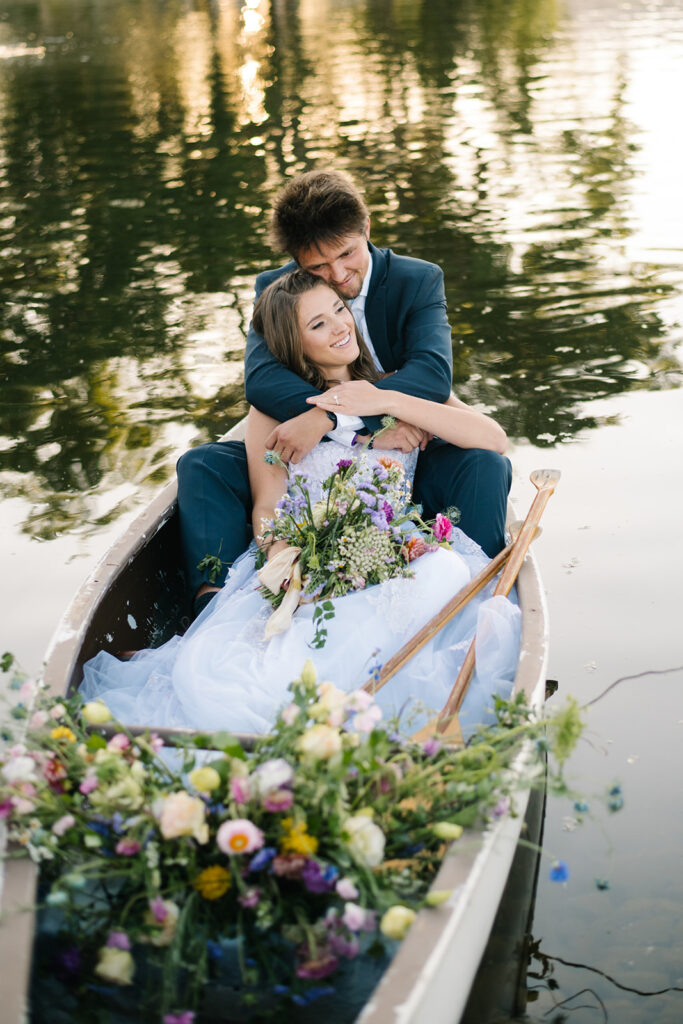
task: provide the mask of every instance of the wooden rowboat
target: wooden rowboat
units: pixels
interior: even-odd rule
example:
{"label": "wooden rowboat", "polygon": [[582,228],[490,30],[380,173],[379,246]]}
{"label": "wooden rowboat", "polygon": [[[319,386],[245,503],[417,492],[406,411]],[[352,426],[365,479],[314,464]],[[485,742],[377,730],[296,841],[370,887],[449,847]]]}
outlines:
{"label": "wooden rowboat", "polygon": [[[447,855],[434,882],[434,888],[452,890],[452,898],[437,908],[421,912],[358,1019],[358,1024],[456,1024],[460,1021],[503,893],[523,822],[529,793],[520,792],[517,817],[503,817],[484,831],[473,833],[455,855]],[[114,652],[156,646],[189,623],[181,563],[175,480],[166,486],[100,561],[73,600],[55,634],[47,654],[43,680],[55,695],[69,694],[81,684],[83,664],[102,649]],[[0,962],[3,966],[3,1022],[19,1024],[27,1019],[27,995],[35,917],[29,908],[35,899],[36,867],[28,858],[5,861],[0,900]],[[513,692],[524,692],[530,704],[538,710],[544,701],[548,650],[547,611],[535,560],[528,554],[518,577],[517,590],[523,616],[521,648]],[[244,427],[240,422],[226,435],[226,439],[241,439]]]}

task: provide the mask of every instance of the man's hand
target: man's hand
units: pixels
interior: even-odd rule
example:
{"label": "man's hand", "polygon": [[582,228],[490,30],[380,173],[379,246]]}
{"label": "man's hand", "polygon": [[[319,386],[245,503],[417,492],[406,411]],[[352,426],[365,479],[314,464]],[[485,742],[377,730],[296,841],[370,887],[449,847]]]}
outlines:
{"label": "man's hand", "polygon": [[373,438],[372,448],[382,450],[395,449],[407,454],[418,446],[423,452],[433,435],[419,428],[399,420],[394,427],[382,430],[378,435]]}
{"label": "man's hand", "polygon": [[292,462],[296,464],[313,448],[332,427],[332,422],[324,411],[316,408],[295,417],[278,425],[266,439],[265,443],[267,448],[276,451],[284,463]]}

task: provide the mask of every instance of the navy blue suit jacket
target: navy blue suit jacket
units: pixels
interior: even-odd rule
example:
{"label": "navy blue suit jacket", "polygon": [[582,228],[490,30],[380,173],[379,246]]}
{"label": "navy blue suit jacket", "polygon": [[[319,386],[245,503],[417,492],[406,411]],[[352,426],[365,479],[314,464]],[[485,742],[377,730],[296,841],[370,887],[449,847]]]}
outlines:
{"label": "navy blue suit jacket", "polygon": [[[450,394],[452,382],[452,356],[451,333],[447,317],[442,271],[438,266],[416,259],[397,255],[389,249],[378,249],[368,243],[373,261],[372,273],[365,308],[366,321],[373,344],[385,372],[392,372],[391,377],[376,382],[377,386],[399,391],[438,402],[444,402]],[[319,392],[281,364],[269,351],[265,341],[250,325],[245,350],[245,389],[247,401],[261,411],[282,422],[311,409],[304,399]],[[296,263],[291,262],[275,270],[262,273],[256,278],[256,295],[279,276],[296,268]],[[380,429],[380,417],[369,417],[364,420],[371,431]]]}

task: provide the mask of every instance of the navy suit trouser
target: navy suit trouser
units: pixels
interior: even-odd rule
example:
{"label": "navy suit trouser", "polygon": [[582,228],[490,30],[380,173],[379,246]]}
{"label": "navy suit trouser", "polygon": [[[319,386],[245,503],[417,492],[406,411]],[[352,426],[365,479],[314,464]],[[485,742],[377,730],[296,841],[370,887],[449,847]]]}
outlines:
{"label": "navy suit trouser", "polygon": [[[208,572],[198,570],[197,565],[207,555],[218,555],[224,565],[215,585],[222,586],[229,567],[246,548],[252,538],[251,517],[252,506],[245,447],[239,440],[209,443],[187,451],[178,462],[178,504],[183,553],[190,592],[193,596],[202,584],[209,581]],[[505,456],[483,449],[462,449],[436,439],[419,455],[413,490],[414,500],[423,505],[424,518],[432,518],[439,512],[454,507],[460,511],[459,527],[477,542],[491,558],[503,547],[507,500],[511,482],[511,464]]]}

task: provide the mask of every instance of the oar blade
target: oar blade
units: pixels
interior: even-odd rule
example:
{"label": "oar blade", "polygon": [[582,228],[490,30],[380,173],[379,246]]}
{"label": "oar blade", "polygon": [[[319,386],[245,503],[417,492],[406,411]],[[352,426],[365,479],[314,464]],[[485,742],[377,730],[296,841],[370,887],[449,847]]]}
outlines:
{"label": "oar blade", "polygon": [[561,471],[554,469],[540,469],[533,471],[530,475],[530,481],[539,489],[551,487],[552,489],[556,485],[561,477]]}

